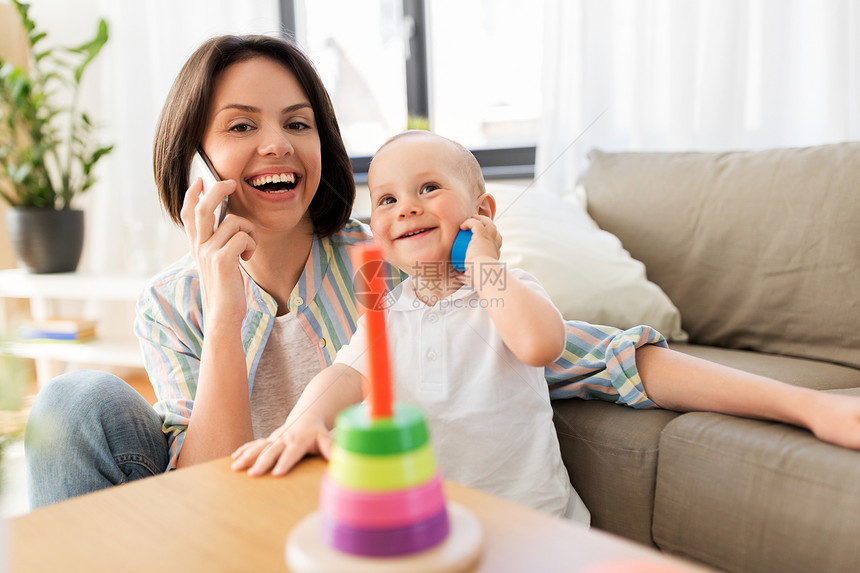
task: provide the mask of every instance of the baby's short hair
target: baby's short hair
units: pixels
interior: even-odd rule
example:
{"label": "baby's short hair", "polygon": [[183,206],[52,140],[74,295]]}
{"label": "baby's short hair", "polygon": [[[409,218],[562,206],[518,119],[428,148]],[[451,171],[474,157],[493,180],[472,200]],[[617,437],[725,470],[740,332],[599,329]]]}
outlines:
{"label": "baby's short hair", "polygon": [[415,137],[428,136],[437,138],[451,145],[458,152],[460,159],[458,166],[464,176],[472,183],[476,198],[486,192],[486,187],[481,168],[479,163],[471,151],[461,144],[455,141],[435,133],[423,130],[408,130],[393,136],[380,146],[377,153],[393,142],[409,137]]}

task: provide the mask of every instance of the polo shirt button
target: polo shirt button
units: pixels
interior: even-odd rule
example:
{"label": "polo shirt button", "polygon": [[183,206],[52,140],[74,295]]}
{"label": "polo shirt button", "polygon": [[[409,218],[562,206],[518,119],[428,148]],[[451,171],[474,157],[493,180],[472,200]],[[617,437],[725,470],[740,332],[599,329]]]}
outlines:
{"label": "polo shirt button", "polygon": [[437,356],[435,352],[431,350],[427,352],[426,357],[428,361],[433,361],[435,360]]}
{"label": "polo shirt button", "polygon": [[324,348],[325,347],[327,343],[325,339],[324,338],[320,338],[318,342],[320,348]]}
{"label": "polo shirt button", "polygon": [[299,296],[296,296],[293,300],[294,307],[295,306],[301,306],[304,302],[303,298]]}
{"label": "polo shirt button", "polygon": [[439,318],[438,314],[434,313],[431,313],[428,318],[429,322],[434,324],[438,322]]}

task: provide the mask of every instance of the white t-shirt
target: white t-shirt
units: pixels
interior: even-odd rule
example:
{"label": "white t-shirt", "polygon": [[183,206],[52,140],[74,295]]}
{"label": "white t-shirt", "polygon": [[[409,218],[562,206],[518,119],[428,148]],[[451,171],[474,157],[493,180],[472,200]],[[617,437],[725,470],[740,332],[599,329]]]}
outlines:
{"label": "white t-shirt", "polygon": [[[561,457],[543,368],[526,366],[505,346],[485,307],[494,301],[482,301],[473,288],[465,286],[431,307],[416,299],[413,282],[410,277],[388,299],[391,304],[386,319],[396,400],[419,405],[426,415],[438,464],[446,478],[558,516],[565,516],[586,523],[590,520],[589,512],[572,487]],[[362,317],[349,344],[340,349],[335,362],[348,365],[365,375],[367,339],[365,322]],[[534,277],[517,268],[508,272],[548,299],[548,295]]]}
{"label": "white t-shirt", "polygon": [[292,312],[275,318],[273,328],[260,358],[250,397],[250,404],[254,439],[265,438],[282,425],[307,385],[314,376],[320,372],[320,364],[317,357],[318,351],[309,339],[297,317]]}

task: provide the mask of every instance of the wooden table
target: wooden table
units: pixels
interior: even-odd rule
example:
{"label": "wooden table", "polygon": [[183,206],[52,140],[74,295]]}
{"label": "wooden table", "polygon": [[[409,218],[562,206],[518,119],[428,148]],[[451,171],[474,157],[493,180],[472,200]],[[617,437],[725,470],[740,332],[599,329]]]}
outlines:
{"label": "wooden table", "polygon": [[[288,533],[305,516],[316,509],[320,478],[326,464],[318,458],[305,459],[285,478],[253,478],[230,470],[227,458],[113,488],[39,509],[8,522],[11,572],[98,572],[133,571],[150,572],[175,569],[185,572],[287,572],[283,554]],[[702,568],[611,535],[534,511],[447,481],[445,488],[447,498],[469,507],[483,524],[485,536],[484,554],[477,572],[583,571],[608,558],[635,558],[668,565],[679,571],[708,571]]]}

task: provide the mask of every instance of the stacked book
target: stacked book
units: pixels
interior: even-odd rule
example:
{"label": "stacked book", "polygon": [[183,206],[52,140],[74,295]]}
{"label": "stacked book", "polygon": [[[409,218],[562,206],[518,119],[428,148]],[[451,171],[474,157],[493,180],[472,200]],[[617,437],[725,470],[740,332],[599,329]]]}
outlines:
{"label": "stacked book", "polygon": [[18,329],[18,334],[21,339],[29,341],[75,342],[81,342],[89,340],[95,337],[95,321],[90,320],[68,319],[55,318],[44,320],[25,320]]}

